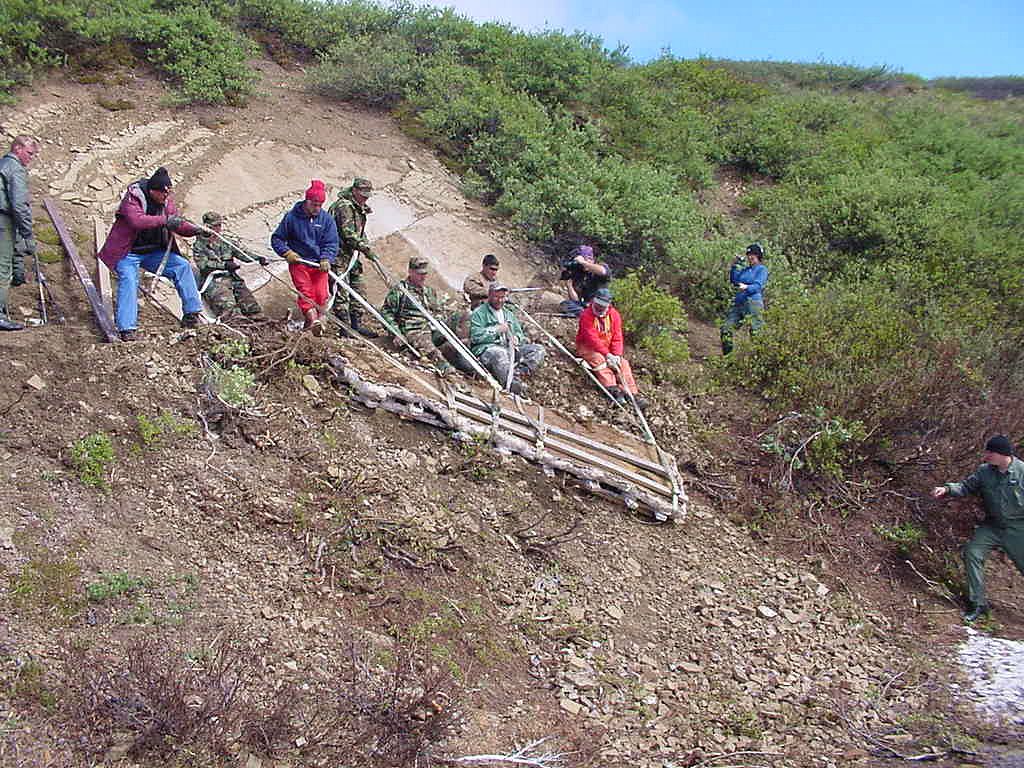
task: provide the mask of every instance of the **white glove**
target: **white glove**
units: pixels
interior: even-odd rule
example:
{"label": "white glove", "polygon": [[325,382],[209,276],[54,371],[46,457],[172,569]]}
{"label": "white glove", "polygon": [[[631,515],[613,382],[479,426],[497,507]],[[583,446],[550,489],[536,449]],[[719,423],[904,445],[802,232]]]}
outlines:
{"label": "white glove", "polygon": [[621,356],[610,354],[606,356],[606,362],[608,366],[612,369],[617,371],[619,369],[621,360]]}

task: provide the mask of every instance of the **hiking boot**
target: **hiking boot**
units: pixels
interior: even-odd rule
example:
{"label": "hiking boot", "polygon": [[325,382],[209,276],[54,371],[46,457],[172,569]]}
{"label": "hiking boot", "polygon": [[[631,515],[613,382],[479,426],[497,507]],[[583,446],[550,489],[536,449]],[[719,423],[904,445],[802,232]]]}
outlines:
{"label": "hiking boot", "polygon": [[971,608],[968,612],[965,613],[963,618],[965,622],[972,623],[986,616],[990,613],[990,608],[988,604],[981,604]]}
{"label": "hiking boot", "polygon": [[354,332],[342,322],[338,322],[338,327],[337,334],[338,338],[351,339],[357,338]]}
{"label": "hiking boot", "polygon": [[191,312],[183,314],[180,324],[182,328],[190,329],[198,327],[199,324],[200,312]]}
{"label": "hiking boot", "polygon": [[133,342],[137,340],[137,334],[136,330],[132,329],[119,331],[119,336],[123,342]]}
{"label": "hiking boot", "polygon": [[617,403],[621,404],[625,404],[626,400],[626,396],[619,387],[615,386],[605,388],[609,391],[608,392]]}
{"label": "hiking boot", "polygon": [[24,325],[13,321],[6,317],[0,316],[0,331],[19,331],[24,329]]}
{"label": "hiking boot", "polygon": [[524,398],[528,398],[528,387],[523,383],[514,379],[511,383],[509,389],[511,393]]}
{"label": "hiking boot", "polygon": [[351,329],[362,335],[363,337],[371,339],[379,338],[379,334],[368,328],[362,324],[361,319],[355,316],[351,316]]}
{"label": "hiking boot", "polygon": [[638,395],[634,395],[634,400],[636,403],[638,409],[644,412],[646,412],[648,405],[648,401],[643,397]]}

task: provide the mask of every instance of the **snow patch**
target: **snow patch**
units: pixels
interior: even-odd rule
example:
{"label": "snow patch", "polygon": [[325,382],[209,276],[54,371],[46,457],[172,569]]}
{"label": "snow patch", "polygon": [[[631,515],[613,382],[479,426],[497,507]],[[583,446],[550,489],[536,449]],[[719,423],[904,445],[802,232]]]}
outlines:
{"label": "snow patch", "polygon": [[1024,642],[991,637],[967,627],[968,639],[959,647],[958,658],[966,673],[970,684],[970,691],[960,691],[974,703],[979,712],[1011,724],[1024,725]]}

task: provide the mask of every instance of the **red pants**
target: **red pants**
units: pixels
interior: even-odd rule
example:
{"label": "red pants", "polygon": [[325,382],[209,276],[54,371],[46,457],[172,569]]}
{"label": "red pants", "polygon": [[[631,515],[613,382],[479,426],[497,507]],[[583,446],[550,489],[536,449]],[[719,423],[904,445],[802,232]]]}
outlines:
{"label": "red pants", "polygon": [[300,294],[297,303],[299,308],[303,315],[311,309],[316,309],[319,316],[323,315],[329,293],[329,282],[328,273],[324,272],[319,269],[302,264],[289,264],[289,271],[295,287]]}
{"label": "red pants", "polygon": [[631,371],[631,367],[625,358],[620,359],[618,375],[619,384],[616,380],[616,372],[606,365],[604,355],[593,350],[577,348],[577,352],[591,367],[593,373],[603,386],[607,387],[618,386],[634,395],[638,393],[638,389]]}

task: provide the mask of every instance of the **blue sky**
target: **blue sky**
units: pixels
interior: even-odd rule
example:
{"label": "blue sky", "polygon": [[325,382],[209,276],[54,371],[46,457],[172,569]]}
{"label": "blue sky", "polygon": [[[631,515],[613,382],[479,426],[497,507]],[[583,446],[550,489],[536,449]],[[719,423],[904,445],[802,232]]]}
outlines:
{"label": "blue sky", "polygon": [[680,59],[704,55],[717,58],[813,62],[821,60],[864,66],[885,64],[893,69],[926,77],[1024,75],[1024,1],[984,0],[896,0],[835,3],[794,0],[778,3],[723,0],[700,3],[677,0],[522,0],[504,3],[482,0],[429,0],[429,4],[451,8],[472,19],[506,21],[529,32],[545,29],[582,30],[602,38],[609,49],[624,42],[632,59],[644,62],[667,48]]}

